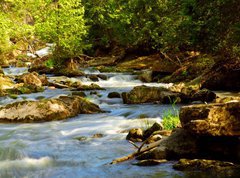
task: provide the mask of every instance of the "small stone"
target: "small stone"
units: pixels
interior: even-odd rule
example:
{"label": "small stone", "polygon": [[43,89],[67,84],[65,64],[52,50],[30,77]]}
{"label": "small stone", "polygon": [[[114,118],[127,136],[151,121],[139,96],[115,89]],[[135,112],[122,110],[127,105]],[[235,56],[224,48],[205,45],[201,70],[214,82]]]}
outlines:
{"label": "small stone", "polygon": [[135,129],[131,129],[128,134],[126,138],[128,140],[135,142],[142,142],[143,140],[143,130],[139,128],[133,128]]}
{"label": "small stone", "polygon": [[91,137],[94,138],[102,138],[104,135],[100,133],[96,133],[98,134],[95,134]]}
{"label": "small stone", "polygon": [[155,131],[163,130],[163,125],[160,123],[155,122],[152,126],[153,127],[151,127],[145,131],[143,135],[144,139],[146,139],[152,135]]}
{"label": "small stone", "polygon": [[103,80],[107,80],[109,78],[107,76],[102,74],[99,74],[96,76]]}
{"label": "small stone", "polygon": [[93,81],[95,82],[99,81],[98,76],[96,75],[89,75],[88,78]]}
{"label": "small stone", "polygon": [[53,86],[49,86],[48,89],[53,90],[55,90],[57,88]]}
{"label": "small stone", "polygon": [[80,91],[73,91],[72,94],[73,97],[74,95],[77,96],[86,97],[86,94],[84,92]]}
{"label": "small stone", "polygon": [[108,94],[108,98],[121,98],[121,95],[117,92],[111,92]]}
{"label": "small stone", "polygon": [[156,135],[154,135],[148,138],[146,143],[148,144],[153,143],[162,139],[162,136],[158,134]]}

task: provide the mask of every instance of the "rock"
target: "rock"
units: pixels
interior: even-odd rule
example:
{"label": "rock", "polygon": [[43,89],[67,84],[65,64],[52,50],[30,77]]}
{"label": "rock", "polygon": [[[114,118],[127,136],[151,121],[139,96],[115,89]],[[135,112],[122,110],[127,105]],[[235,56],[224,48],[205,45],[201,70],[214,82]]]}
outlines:
{"label": "rock", "polygon": [[100,94],[96,91],[92,91],[91,90],[90,95],[98,95]]}
{"label": "rock", "polygon": [[88,78],[93,81],[95,81],[93,82],[99,81],[98,76],[96,75],[89,75]]}
{"label": "rock", "polygon": [[153,143],[162,139],[162,136],[158,134],[151,136],[147,138],[147,140],[146,144],[148,144]]}
{"label": "rock", "polygon": [[59,78],[58,78],[53,81],[55,82],[48,83],[51,85],[57,88],[75,88],[77,90],[84,90],[82,91],[89,90],[104,90],[106,89],[102,88],[98,85],[93,83],[89,85],[84,85],[79,81],[74,82],[70,80],[70,79],[66,77],[67,78],[61,78],[63,77]]}
{"label": "rock", "polygon": [[73,138],[79,141],[85,141],[89,139],[85,136],[81,136]]}
{"label": "rock", "polygon": [[109,78],[107,76],[102,74],[98,74],[97,77],[103,80],[107,80]]}
{"label": "rock", "polygon": [[88,90],[105,90],[105,89],[100,87],[99,85],[93,83],[89,85],[80,85],[76,88],[79,90],[87,91]]}
{"label": "rock", "polygon": [[96,133],[98,134],[95,134],[91,137],[94,138],[100,138],[104,137],[104,135],[100,133]]}
{"label": "rock", "polygon": [[181,102],[181,93],[179,93],[173,92],[165,88],[157,87],[149,87],[142,85],[144,86],[139,86],[135,87],[128,93],[124,92],[122,93],[123,103],[126,104],[135,104],[146,103],[159,102],[165,104],[169,104],[174,102],[177,103]]}
{"label": "rock", "polygon": [[168,137],[162,139],[161,143],[160,143],[159,147],[156,148],[139,156],[138,159],[142,160],[143,159],[168,159],[168,160],[181,158],[184,157],[188,158],[192,158],[197,155],[198,155],[199,151],[197,143],[197,137],[189,133],[182,129],[176,129],[176,131],[172,133],[172,135]]}
{"label": "rock", "polygon": [[147,160],[142,160],[136,163],[133,163],[133,165],[142,166],[153,166],[158,165],[164,163],[166,163],[168,161],[164,159],[162,160],[149,159]]}
{"label": "rock", "polygon": [[239,79],[240,73],[240,60],[236,59],[225,59],[227,60],[217,62],[211,69],[203,74],[200,79],[202,88],[207,88],[211,90],[216,90],[239,91],[240,89],[240,77]]}
{"label": "rock", "polygon": [[81,71],[77,69],[75,70],[71,70],[67,68],[62,68],[60,69],[56,69],[52,72],[57,76],[61,76],[74,77],[84,76],[85,74]]}
{"label": "rock", "polygon": [[222,103],[203,105],[194,105],[182,107],[180,110],[180,120],[183,128],[188,131],[192,133],[200,135],[221,136],[240,136],[240,102],[238,101],[239,102]]}
{"label": "rock", "polygon": [[[158,82],[165,83],[171,83],[188,82],[194,79],[204,73],[205,70],[209,70],[213,65],[214,64],[214,60],[213,57],[204,55],[200,55],[193,57],[193,56],[189,58],[190,60],[182,61],[182,65],[169,76],[163,78]],[[187,58],[189,57],[184,56],[183,58]]]}
{"label": "rock", "polygon": [[152,74],[153,74],[151,70],[146,70],[141,73],[143,74],[140,74],[138,78],[140,79],[138,80],[141,80],[143,82],[149,82],[147,83],[152,82],[153,78],[152,79]]}
{"label": "rock", "polygon": [[230,96],[232,97],[224,97],[216,98],[214,102],[216,103],[220,103],[235,102],[240,101],[240,97],[234,97]]}
{"label": "rock", "polygon": [[13,81],[9,78],[1,74],[0,75],[0,90],[3,90],[7,89],[15,87],[14,86],[14,85]]}
{"label": "rock", "polygon": [[121,98],[121,95],[117,92],[111,92],[108,94],[108,98]]}
{"label": "rock", "polygon": [[72,94],[72,96],[76,95],[74,96],[86,97],[86,94],[84,92],[80,91],[73,91]]}
{"label": "rock", "polygon": [[143,141],[143,130],[139,128],[134,128],[136,129],[131,129],[128,134],[126,138],[128,140],[135,142],[139,142]]}
{"label": "rock", "polygon": [[156,71],[161,72],[171,73],[175,71],[180,67],[175,63],[169,60],[163,59],[165,58],[159,55],[161,54],[153,54],[155,55],[137,57],[137,58],[131,60],[127,60],[117,65],[118,67],[128,69],[138,70],[151,69],[152,71]]}
{"label": "rock", "polygon": [[36,101],[26,101],[18,102],[4,106],[0,108],[0,122],[6,123],[11,122],[23,122],[21,123],[30,122],[40,122],[57,120],[61,120],[73,117],[79,114],[89,114],[103,112],[97,105],[92,103],[81,97],[75,97],[62,96],[56,99],[47,99]]}
{"label": "rock", "polygon": [[44,74],[42,75],[40,75],[38,76],[41,81],[43,86],[47,86],[49,83],[46,75]]}
{"label": "rock", "polygon": [[40,86],[32,85],[22,84],[18,84],[20,85],[15,85],[14,88],[6,89],[6,92],[11,95],[12,94],[17,94],[15,95],[24,94],[28,94],[33,93],[42,92],[44,91],[44,87]]}
{"label": "rock", "polygon": [[170,136],[172,134],[172,130],[158,130],[160,131],[156,131],[152,134],[155,135],[157,135],[158,134],[162,136]]}
{"label": "rock", "polygon": [[213,92],[207,89],[203,89],[201,90],[200,90],[195,93],[191,96],[191,101],[198,101],[207,102],[211,102],[215,100],[216,98],[216,94]]}
{"label": "rock", "polygon": [[31,66],[31,68],[27,71],[32,72],[36,72],[40,74],[50,74],[54,73],[54,69],[53,68],[49,68],[43,64],[41,65],[35,65]]}
{"label": "rock", "polygon": [[[40,78],[39,79],[39,75],[35,72],[31,72],[33,73],[27,73],[22,75],[18,77],[18,82],[22,82],[26,85],[31,85],[39,87],[43,86],[43,84]],[[47,79],[44,78],[47,76],[43,77],[45,76],[41,77],[44,82],[48,81],[47,80]]]}
{"label": "rock", "polygon": [[145,139],[149,138],[154,132],[158,131],[163,130],[163,125],[160,123],[155,122],[152,126],[153,127],[148,128],[146,131],[145,130],[143,135],[144,139]]}
{"label": "rock", "polygon": [[2,69],[0,65],[0,74],[4,74],[3,70]]}
{"label": "rock", "polygon": [[178,163],[174,165],[173,166],[174,169],[182,171],[207,171],[212,174],[221,175],[224,177],[229,177],[230,175],[234,177],[234,175],[238,177],[240,172],[240,166],[235,164],[231,162],[226,162],[215,160],[197,159],[192,160],[186,159],[180,159]]}

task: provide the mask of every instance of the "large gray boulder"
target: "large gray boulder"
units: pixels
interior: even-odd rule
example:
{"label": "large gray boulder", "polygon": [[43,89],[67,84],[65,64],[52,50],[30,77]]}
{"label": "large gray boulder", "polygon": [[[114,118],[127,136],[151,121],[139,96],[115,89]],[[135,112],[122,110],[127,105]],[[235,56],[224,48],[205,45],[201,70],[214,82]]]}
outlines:
{"label": "large gray boulder", "polygon": [[4,123],[15,122],[40,122],[57,120],[61,120],[73,117],[79,114],[90,114],[102,112],[102,111],[96,104],[92,103],[81,97],[77,96],[72,97],[66,96],[62,96],[56,99],[48,99],[37,101],[26,101],[18,102],[4,106],[0,108],[0,122]]}

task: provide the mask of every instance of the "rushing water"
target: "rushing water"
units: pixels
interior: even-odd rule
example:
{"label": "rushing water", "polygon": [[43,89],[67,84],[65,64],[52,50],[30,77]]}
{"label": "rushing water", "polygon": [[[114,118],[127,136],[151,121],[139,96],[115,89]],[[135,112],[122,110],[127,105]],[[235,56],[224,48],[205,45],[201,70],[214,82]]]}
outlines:
{"label": "rushing water", "polygon": [[[144,84],[135,78],[135,76],[126,74],[108,74],[108,80],[102,80],[94,82],[107,89],[104,91],[99,91],[98,95],[90,95],[90,92],[86,92],[88,98],[93,102],[97,104],[104,110],[109,112],[100,114],[82,115],[63,121],[57,121],[44,123],[28,124],[0,124],[0,177],[92,177],[190,177],[197,175],[203,177],[209,176],[197,173],[184,173],[173,170],[171,162],[157,166],[149,167],[140,167],[132,165],[135,160],[115,165],[108,165],[113,159],[127,155],[135,151],[135,148],[125,140],[127,129],[138,127],[146,128],[155,121],[160,121],[163,114],[170,109],[172,109],[172,105],[155,105],[151,104],[135,105],[124,105],[121,99],[111,99],[107,98],[107,94],[112,91],[122,92],[131,90],[135,86]],[[69,95],[71,91],[64,89],[58,89],[54,90],[46,89],[45,92],[19,96],[17,100],[35,100],[42,95],[46,98],[57,97],[60,95]],[[2,105],[16,101],[7,97],[0,98],[0,104]],[[85,84],[94,83],[86,78],[70,78],[74,81],[79,80]],[[15,74],[19,72],[18,70],[25,71],[22,69],[4,70],[8,74]],[[168,87],[172,84],[167,85],[152,83],[145,85],[156,86],[163,86]],[[93,134],[103,134],[102,138],[94,138]],[[98,71],[87,70],[86,73],[98,73]],[[57,79],[50,76],[50,80]],[[81,138],[80,140],[75,138]]]}

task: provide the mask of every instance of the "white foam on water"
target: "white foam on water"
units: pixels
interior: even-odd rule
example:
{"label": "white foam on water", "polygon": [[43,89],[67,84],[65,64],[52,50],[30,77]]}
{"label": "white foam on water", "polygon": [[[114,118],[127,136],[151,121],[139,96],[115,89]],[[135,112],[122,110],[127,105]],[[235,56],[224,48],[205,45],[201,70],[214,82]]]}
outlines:
{"label": "white foam on water", "polygon": [[42,168],[50,166],[53,164],[53,160],[49,157],[43,157],[38,159],[30,158],[27,157],[22,159],[16,160],[8,160],[0,161],[0,170],[15,169],[21,169],[38,168]]}

